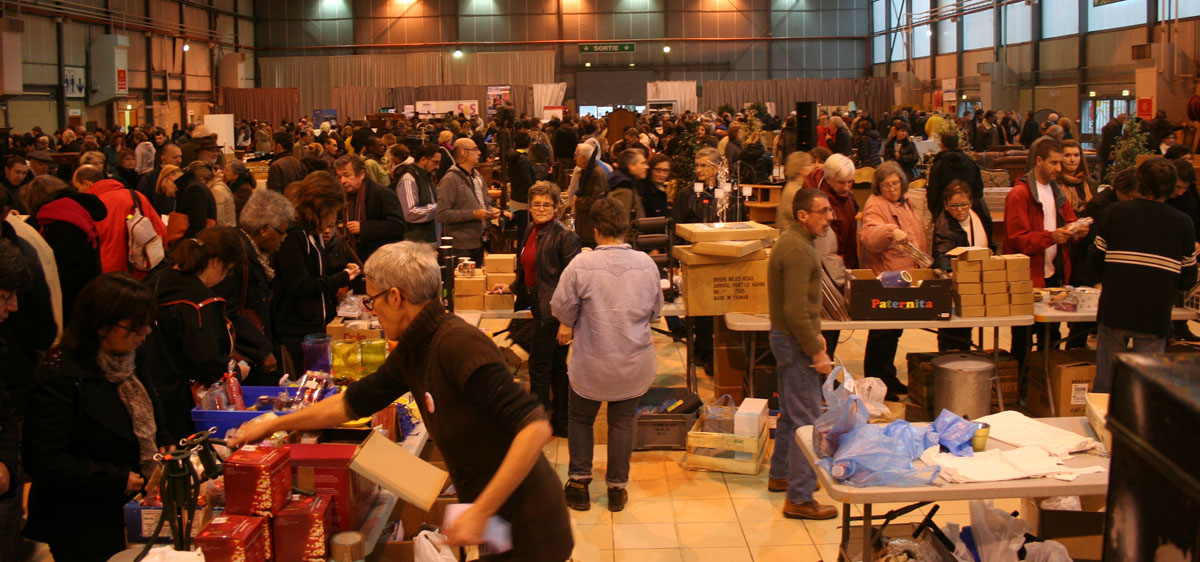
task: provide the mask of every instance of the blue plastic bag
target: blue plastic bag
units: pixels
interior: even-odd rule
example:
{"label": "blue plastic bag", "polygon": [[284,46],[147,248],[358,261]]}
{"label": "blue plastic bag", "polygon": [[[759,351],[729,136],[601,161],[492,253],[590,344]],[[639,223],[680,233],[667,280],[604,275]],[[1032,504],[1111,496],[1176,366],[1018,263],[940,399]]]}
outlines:
{"label": "blue plastic bag", "polygon": [[953,455],[963,457],[973,457],[973,450],[971,444],[972,439],[978,426],[975,422],[968,421],[948,410],[943,409],[933,423],[931,428],[938,434],[938,442]]}
{"label": "blue plastic bag", "polygon": [[906,421],[902,420],[896,420],[883,429],[884,434],[897,440],[898,444],[904,447],[905,452],[911,460],[918,459],[925,450],[934,446],[938,446],[938,434],[927,428],[916,428]]}
{"label": "blue plastic bag", "polygon": [[913,486],[931,484],[941,471],[937,465],[916,470],[911,462],[921,454],[917,451],[925,438],[916,432],[903,431],[903,426],[897,426],[895,434],[889,435],[878,425],[862,424],[841,437],[839,447],[831,458],[822,459],[817,463],[840,481],[857,487],[880,486]]}
{"label": "blue plastic bag", "polygon": [[[834,454],[838,449],[841,436],[858,426],[866,424],[868,419],[868,410],[861,399],[847,390],[845,384],[835,390],[833,386],[842,367],[835,367],[822,386],[822,392],[829,410],[819,416],[813,423],[813,447],[819,458],[825,458]],[[846,376],[850,376],[847,371]]]}

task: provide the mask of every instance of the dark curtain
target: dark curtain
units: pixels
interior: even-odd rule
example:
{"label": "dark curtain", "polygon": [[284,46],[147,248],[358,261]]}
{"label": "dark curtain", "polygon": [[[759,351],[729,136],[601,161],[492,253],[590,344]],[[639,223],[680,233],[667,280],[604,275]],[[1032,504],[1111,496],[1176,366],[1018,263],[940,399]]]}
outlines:
{"label": "dark curtain", "polygon": [[855,79],[797,79],[742,81],[707,81],[703,83],[702,107],[706,110],[713,110],[726,103],[740,109],[745,103],[762,102],[774,102],[776,113],[786,115],[795,109],[796,101],[813,101],[823,105],[844,105],[853,100],[859,109],[866,109],[875,116],[894,107],[894,96],[893,87],[889,78],[872,77]]}
{"label": "dark curtain", "polygon": [[222,92],[224,112],[233,114],[235,121],[246,120],[258,120],[277,125],[283,120],[294,121],[301,116],[300,88],[223,88]]}

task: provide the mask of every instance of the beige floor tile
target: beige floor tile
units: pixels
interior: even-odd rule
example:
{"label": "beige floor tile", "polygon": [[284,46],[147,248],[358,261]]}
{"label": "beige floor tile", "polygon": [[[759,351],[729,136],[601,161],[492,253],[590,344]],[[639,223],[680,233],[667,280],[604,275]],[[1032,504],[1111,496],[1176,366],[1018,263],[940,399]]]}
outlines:
{"label": "beige floor tile", "polygon": [[600,562],[614,562],[614,550],[599,550],[599,558]]}
{"label": "beige floor tile", "polygon": [[736,523],[728,522],[718,523],[680,523],[676,525],[681,544],[690,547],[731,547],[746,546],[746,540],[740,528]]}
{"label": "beige floor tile", "polygon": [[725,474],[719,472],[687,469],[683,462],[666,462],[664,466],[667,478],[673,480],[695,480],[699,479],[724,480]]}
{"label": "beige floor tile", "polygon": [[[822,558],[816,547],[812,545],[789,545],[787,546],[759,546],[750,548],[755,562],[814,562]],[[834,562],[836,557],[828,561]]]}
{"label": "beige floor tile", "polygon": [[698,548],[685,547],[681,551],[683,562],[752,562],[752,557],[747,547]]}
{"label": "beige floor tile", "polygon": [[613,521],[612,513],[607,508],[607,496],[597,497],[593,496],[591,509],[584,511],[579,511],[572,509],[568,509],[569,514],[571,519],[578,524],[583,525],[610,525]]}
{"label": "beige floor tile", "polygon": [[838,560],[839,552],[839,544],[820,544],[816,546],[820,559],[824,562],[835,562]]}
{"label": "beige floor tile", "polygon": [[723,480],[711,479],[695,479],[693,480],[668,480],[672,499],[689,499],[693,500],[730,498],[730,496]]}
{"label": "beige floor tile", "polygon": [[624,510],[613,514],[613,522],[621,524],[675,523],[674,509],[672,501],[668,499],[658,500],[648,500],[636,499],[631,497]]}
{"label": "beige floor tile", "polygon": [[679,549],[673,548],[667,549],[647,549],[613,550],[614,562],[681,562],[681,554]]}
{"label": "beige floor tile", "polygon": [[626,487],[628,491],[631,500],[645,500],[664,499],[669,500],[672,496],[668,480],[652,480],[636,481],[629,481]]}
{"label": "beige floor tile", "polygon": [[677,537],[675,525],[667,523],[659,524],[617,524],[612,525],[613,546],[619,549],[644,549],[679,548],[679,542]]}
{"label": "beige floor tile", "polygon": [[802,521],[786,519],[776,521],[744,522],[740,524],[749,546],[811,545],[813,541]]}
{"label": "beige floor tile", "polygon": [[675,519],[677,523],[696,523],[729,522],[739,521],[730,499],[693,500],[682,500],[674,499],[672,503],[675,511]]}
{"label": "beige floor tile", "polygon": [[634,451],[631,457],[631,462],[652,462],[677,463],[683,459],[684,451],[678,451],[662,450],[660,451]]}
{"label": "beige floor tile", "polygon": [[828,520],[815,521],[811,520],[804,521],[804,524],[812,540],[812,544],[836,544],[840,542],[841,538],[841,522],[840,517]]}
{"label": "beige floor tile", "polygon": [[598,524],[594,525],[578,524],[575,527],[577,531],[577,540],[584,542],[600,550],[613,549],[613,526],[609,524]]}
{"label": "beige floor tile", "polygon": [[667,478],[667,471],[664,462],[658,461],[652,462],[632,462],[630,466],[630,480],[655,480]]}
{"label": "beige floor tile", "polygon": [[767,489],[767,480],[765,477],[761,478],[749,477],[732,477],[726,476],[725,481],[730,497],[737,498],[770,498],[777,497],[782,498],[783,494],[772,494]]}
{"label": "beige floor tile", "polygon": [[783,519],[782,512],[782,494],[778,494],[777,499],[771,498],[736,498],[732,499],[735,511],[739,521],[763,521]]}

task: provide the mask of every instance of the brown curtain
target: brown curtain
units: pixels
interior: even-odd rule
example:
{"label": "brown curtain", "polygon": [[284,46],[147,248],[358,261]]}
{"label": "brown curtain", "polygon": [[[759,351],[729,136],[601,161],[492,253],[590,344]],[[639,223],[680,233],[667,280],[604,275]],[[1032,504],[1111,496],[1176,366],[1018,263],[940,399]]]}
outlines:
{"label": "brown curtain", "polygon": [[235,121],[246,120],[258,120],[277,125],[283,120],[294,121],[301,115],[300,92],[299,88],[223,88],[222,92],[224,112],[233,114]]}
{"label": "brown curtain", "polygon": [[855,79],[798,79],[743,81],[707,81],[703,83],[703,102],[701,106],[706,110],[713,110],[727,103],[739,109],[746,103],[761,102],[774,102],[776,113],[786,115],[794,110],[797,101],[813,101],[825,105],[844,105],[853,100],[859,108],[877,114],[891,110],[894,104],[894,94],[890,79],[873,77]]}
{"label": "brown curtain", "polygon": [[[335,87],[332,94],[333,108],[337,109],[340,122],[348,122],[362,120],[368,113],[378,113],[381,107],[394,106],[394,99],[392,88],[378,87],[350,86],[348,87]],[[402,111],[402,107],[397,107],[397,111]]]}

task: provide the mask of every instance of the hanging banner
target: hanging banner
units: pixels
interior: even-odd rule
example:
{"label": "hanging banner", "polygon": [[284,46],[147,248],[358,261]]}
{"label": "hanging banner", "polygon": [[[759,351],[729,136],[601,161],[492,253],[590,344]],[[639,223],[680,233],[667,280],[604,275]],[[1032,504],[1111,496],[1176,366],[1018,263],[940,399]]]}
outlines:
{"label": "hanging banner", "polygon": [[487,109],[488,116],[494,116],[500,107],[513,107],[511,91],[511,85],[489,85],[487,88],[487,98],[488,102]]}
{"label": "hanging banner", "polygon": [[128,95],[129,91],[128,86],[127,69],[123,68],[118,68],[116,71],[116,89],[115,93],[118,95]]}
{"label": "hanging banner", "polygon": [[1140,118],[1146,121],[1148,121],[1152,119],[1154,115],[1154,100],[1151,98],[1138,98],[1136,104],[1136,117]]}

